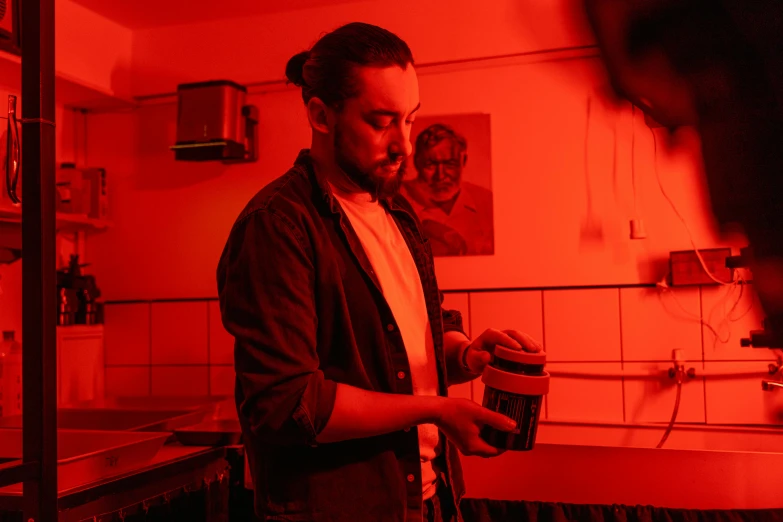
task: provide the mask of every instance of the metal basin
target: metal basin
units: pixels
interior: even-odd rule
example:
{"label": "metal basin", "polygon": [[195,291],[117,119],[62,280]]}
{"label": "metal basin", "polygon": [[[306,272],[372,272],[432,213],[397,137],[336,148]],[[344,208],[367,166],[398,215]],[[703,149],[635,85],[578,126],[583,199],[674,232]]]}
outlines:
{"label": "metal basin", "polygon": [[[176,429],[201,422],[209,412],[205,410],[156,410],[152,411],[117,409],[88,409],[62,408],[57,410],[57,423],[58,429],[116,431],[145,431],[170,432]],[[0,428],[22,428],[22,415],[15,415],[0,418]]]}
{"label": "metal basin", "polygon": [[211,420],[198,424],[178,429],[174,431],[174,435],[181,444],[188,446],[211,446],[236,445],[240,443],[242,435],[241,427],[238,420],[223,419],[219,420]]}
{"label": "metal basin", "polygon": [[[77,430],[58,430],[58,488],[60,492],[143,467],[153,459],[164,444],[170,434],[164,433],[151,433]],[[13,459],[22,459],[22,429],[0,429],[0,460]],[[21,494],[22,484],[0,488],[0,494]]]}
{"label": "metal basin", "polygon": [[185,410],[190,411],[200,409],[213,410],[219,403],[230,400],[233,405],[233,396],[202,396],[190,397],[168,396],[146,396],[144,397],[108,397],[91,401],[80,402],[67,405],[71,408],[88,409],[142,410],[146,411],[157,410]]}

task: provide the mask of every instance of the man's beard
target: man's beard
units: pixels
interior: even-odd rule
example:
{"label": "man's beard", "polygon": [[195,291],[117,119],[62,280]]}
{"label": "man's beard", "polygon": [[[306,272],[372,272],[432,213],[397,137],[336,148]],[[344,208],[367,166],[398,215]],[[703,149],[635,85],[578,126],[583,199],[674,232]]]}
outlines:
{"label": "man's beard", "polygon": [[375,171],[397,162],[397,157],[387,159],[377,164],[372,169],[363,169],[343,153],[342,134],[339,127],[335,127],[334,152],[336,164],[354,184],[371,195],[373,201],[390,198],[397,194],[404,178],[406,169],[406,160],[402,160],[398,169],[394,174],[386,176],[378,175]]}

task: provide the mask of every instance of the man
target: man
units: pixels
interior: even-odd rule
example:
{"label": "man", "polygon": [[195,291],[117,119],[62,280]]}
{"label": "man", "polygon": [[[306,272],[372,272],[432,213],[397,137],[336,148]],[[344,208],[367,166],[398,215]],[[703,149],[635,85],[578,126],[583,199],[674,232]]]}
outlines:
{"label": "man", "polygon": [[403,41],[385,29],[354,22],[322,37],[311,50],[292,57],[285,71],[290,81],[300,87],[312,133],[311,149],[301,151],[292,169],[259,191],[240,214],[229,236],[216,272],[223,324],[235,338],[236,400],[254,483],[257,514],[276,520],[382,521],[461,520],[457,507],[464,492],[457,450],[469,455],[494,456],[501,452],[478,438],[484,424],[513,430],[512,421],[465,399],[447,398],[447,386],[474,379],[485,367],[495,344],[534,351],[541,350],[536,342],[520,332],[488,330],[472,341],[463,334],[460,313],[442,310],[431,255],[412,210],[398,193],[405,158],[410,154],[409,129],[419,106],[418,84],[410,50]]}
{"label": "man", "polygon": [[430,239],[434,256],[475,255],[490,255],[494,253],[494,244],[492,192],[482,187],[462,180],[462,172],[467,162],[467,141],[448,126],[441,124],[432,124],[418,135],[414,152],[414,163],[418,176],[413,180],[403,183],[402,193],[410,202],[422,224],[426,236]]}

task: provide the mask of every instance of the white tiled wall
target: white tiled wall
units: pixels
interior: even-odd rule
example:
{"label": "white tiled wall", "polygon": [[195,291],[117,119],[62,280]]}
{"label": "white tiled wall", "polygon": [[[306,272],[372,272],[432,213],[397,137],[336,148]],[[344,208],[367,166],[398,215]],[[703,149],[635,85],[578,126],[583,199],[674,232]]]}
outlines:
{"label": "white tiled wall", "polygon": [[617,289],[592,289],[590,290],[565,290],[545,291],[543,297],[543,307],[546,350],[548,361],[576,362],[587,361],[621,361],[621,350],[619,320],[619,302]]}
{"label": "white tiled wall", "polygon": [[[783,395],[779,392],[764,392],[761,388],[761,378],[753,377],[726,379],[707,379],[705,390],[706,414],[708,423],[723,424],[739,424],[754,423],[783,424]],[[724,372],[754,372],[764,363],[752,362],[707,362],[706,368],[713,371]]]}
{"label": "white tiled wall", "polygon": [[770,360],[770,352],[765,349],[742,348],[739,343],[740,338],[747,337],[750,330],[761,329],[763,315],[756,295],[752,288],[742,289],[741,293],[735,288],[723,288],[709,287],[702,290],[702,305],[705,323],[703,327],[704,343],[704,355],[705,361],[723,361]]}
{"label": "white tiled wall", "polygon": [[227,365],[232,366],[234,362],[234,338],[223,328],[218,301],[210,301],[208,304],[209,326],[209,363],[212,365]]}
{"label": "white tiled wall", "polygon": [[[474,337],[487,328],[517,328],[543,341],[548,357],[548,369],[552,371],[600,374],[592,377],[553,377],[544,412],[552,420],[599,422],[664,423],[671,419],[676,396],[676,385],[667,379],[636,378],[636,374],[662,373],[671,366],[672,349],[681,349],[687,368],[730,374],[751,372],[751,376],[725,375],[689,378],[682,386],[677,422],[723,424],[783,424],[783,394],[761,391],[761,380],[766,377],[767,364],[776,358],[770,350],[739,347],[739,339],[762,326],[760,308],[751,285],[740,294],[736,289],[724,299],[728,289],[709,287],[677,288],[667,291],[644,287],[574,290],[488,292],[466,292],[455,294],[451,302],[463,313]],[[472,398],[481,403],[484,385],[477,380],[472,383]],[[622,371],[633,373],[630,377],[599,377],[603,373],[618,373]],[[710,327],[716,328],[724,342],[715,343]],[[740,298],[729,320],[719,310],[729,311]],[[714,309],[710,323],[705,313]],[[702,327],[702,310],[705,310],[704,323],[711,325]]]}
{"label": "white tiled wall", "polygon": [[[774,353],[765,349],[741,348],[738,340],[762,325],[760,308],[751,285],[739,291],[713,287],[678,288],[666,291],[645,287],[585,289],[458,292],[445,294],[444,307],[461,311],[466,333],[475,338],[488,328],[521,330],[544,343],[550,371],[592,373],[592,377],[552,376],[550,393],[545,400],[544,415],[552,420],[595,422],[659,423],[670,421],[677,390],[671,380],[617,376],[621,371],[637,374],[662,373],[671,366],[672,349],[681,349],[689,369],[726,374],[752,373],[748,375],[698,376],[683,383],[677,421],[684,423],[740,424],[783,424],[783,393],[761,391],[761,380],[766,377],[767,364],[775,360]],[[106,315],[106,385],[109,395],[232,395],[234,390],[233,339],[222,327],[217,300],[108,305]],[[450,388],[450,395],[482,402],[484,385],[478,380]]]}
{"label": "white tiled wall", "polygon": [[145,366],[107,366],[105,374],[105,388],[107,396],[146,396],[150,394],[150,365]]}
{"label": "white tiled wall", "polygon": [[205,365],[191,366],[175,366],[153,365],[151,369],[151,394],[158,396],[205,396],[209,394],[209,367]]}
{"label": "white tiled wall", "polygon": [[[587,379],[567,377],[551,378],[549,393],[547,397],[547,417],[554,419],[584,422],[624,422],[623,380],[618,378],[594,379]],[[551,371],[601,373],[618,372],[621,368],[621,362],[584,362],[582,363],[552,363],[547,365]]]}
{"label": "white tiled wall", "polygon": [[702,347],[700,317],[700,300],[699,287],[662,292],[656,288],[624,288],[619,291],[621,326],[621,338],[624,362],[635,361],[672,361],[672,349],[680,348],[686,360],[697,361],[702,359]]}
{"label": "white tiled wall", "polygon": [[[542,295],[541,291],[523,291],[519,292],[473,292],[468,295],[471,306],[469,311],[460,309],[463,314],[463,319],[466,324],[470,324],[471,333],[473,338],[478,337],[481,333],[490,328],[502,330],[512,329],[522,331],[539,340],[543,340]],[[472,395],[475,402],[483,403],[484,386],[479,378],[472,383]]]}
{"label": "white tiled wall", "polygon": [[150,304],[118,304],[105,307],[105,360],[107,366],[150,365]]}
{"label": "white tiled wall", "polygon": [[[648,379],[624,379],[624,390],[625,418],[627,422],[640,423],[659,423],[670,422],[676,398],[676,385],[672,380]],[[677,421],[687,423],[705,423],[704,378],[693,378],[683,383],[681,391],[680,402],[677,415]],[[631,362],[624,363],[624,369],[631,372],[648,373],[659,375],[671,368],[671,363],[662,361],[645,363]]]}
{"label": "white tiled wall", "polygon": [[182,364],[201,365],[208,364],[209,342],[207,317],[208,311],[206,302],[167,302],[165,303],[152,303],[151,335],[152,357],[152,365],[178,365]]}
{"label": "white tiled wall", "polygon": [[157,395],[162,396],[183,396],[232,395],[234,387],[233,354],[233,339],[222,327],[217,301],[184,301],[120,304],[109,304],[106,308],[106,387],[108,395],[121,396]]}

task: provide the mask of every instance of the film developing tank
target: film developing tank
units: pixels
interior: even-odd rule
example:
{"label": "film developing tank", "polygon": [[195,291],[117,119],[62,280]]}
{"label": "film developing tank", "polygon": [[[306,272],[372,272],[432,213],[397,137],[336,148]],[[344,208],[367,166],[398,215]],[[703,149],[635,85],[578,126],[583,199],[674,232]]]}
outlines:
{"label": "film developing tank", "polygon": [[491,361],[482,374],[482,381],[485,385],[483,404],[485,408],[504,415],[516,421],[516,428],[509,433],[485,425],[480,432],[481,438],[492,446],[503,449],[521,451],[533,450],[543,397],[549,390],[549,374],[544,371],[546,356],[544,352],[532,353],[507,348],[497,345]]}

